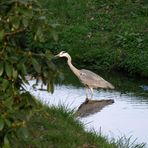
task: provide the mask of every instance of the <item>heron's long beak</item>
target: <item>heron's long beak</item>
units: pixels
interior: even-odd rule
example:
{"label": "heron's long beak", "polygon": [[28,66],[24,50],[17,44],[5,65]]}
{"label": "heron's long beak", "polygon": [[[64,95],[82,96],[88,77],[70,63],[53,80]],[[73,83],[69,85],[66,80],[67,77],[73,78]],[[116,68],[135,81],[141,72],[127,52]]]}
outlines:
{"label": "heron's long beak", "polygon": [[59,57],[59,54],[58,54],[53,57]]}
{"label": "heron's long beak", "polygon": [[56,59],[60,57],[58,53],[57,55],[54,56],[55,60]]}

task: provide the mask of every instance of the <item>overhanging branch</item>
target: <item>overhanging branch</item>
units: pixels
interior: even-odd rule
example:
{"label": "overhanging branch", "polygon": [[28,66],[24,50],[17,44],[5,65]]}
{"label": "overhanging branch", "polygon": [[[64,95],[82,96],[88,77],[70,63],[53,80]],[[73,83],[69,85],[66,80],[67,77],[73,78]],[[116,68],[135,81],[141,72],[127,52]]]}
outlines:
{"label": "overhanging branch", "polygon": [[6,34],[4,35],[5,37],[14,35],[25,31],[25,28],[24,28],[11,32],[4,33]]}

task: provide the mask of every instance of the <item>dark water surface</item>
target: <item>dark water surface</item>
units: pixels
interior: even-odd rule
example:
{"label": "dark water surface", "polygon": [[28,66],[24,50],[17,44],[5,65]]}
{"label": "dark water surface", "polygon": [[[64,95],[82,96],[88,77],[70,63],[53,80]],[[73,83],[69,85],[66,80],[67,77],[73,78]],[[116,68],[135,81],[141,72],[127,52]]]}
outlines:
{"label": "dark water surface", "polygon": [[[131,78],[126,77],[120,74],[115,73],[113,74],[99,74],[108,81],[112,83],[116,88],[115,90],[94,90],[94,100],[109,99],[114,99],[115,103],[106,107],[99,112],[88,116],[84,118],[79,119],[84,123],[87,130],[94,130],[108,136],[109,138],[112,137],[118,138],[124,136],[128,137],[132,136],[133,140],[137,138],[137,142],[144,142],[148,144],[148,80],[145,79]],[[85,92],[84,88],[80,83],[73,73],[68,70],[63,71],[65,77],[63,81],[59,80],[56,82],[55,89],[53,95],[45,91],[35,90],[30,86],[27,86],[27,89],[35,96],[40,100],[47,104],[52,105],[58,106],[60,104],[64,105],[71,109],[77,109],[85,99]],[[29,84],[33,84],[36,81],[32,80]],[[36,87],[40,89],[40,86]],[[43,87],[46,88],[46,86]]]}

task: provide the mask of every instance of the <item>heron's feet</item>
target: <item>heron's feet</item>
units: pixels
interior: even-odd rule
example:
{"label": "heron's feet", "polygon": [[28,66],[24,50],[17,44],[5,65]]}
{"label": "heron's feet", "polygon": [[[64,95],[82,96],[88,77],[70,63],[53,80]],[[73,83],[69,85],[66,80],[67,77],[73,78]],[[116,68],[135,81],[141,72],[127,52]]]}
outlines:
{"label": "heron's feet", "polygon": [[88,103],[89,101],[88,97],[87,99],[86,97],[85,103]]}

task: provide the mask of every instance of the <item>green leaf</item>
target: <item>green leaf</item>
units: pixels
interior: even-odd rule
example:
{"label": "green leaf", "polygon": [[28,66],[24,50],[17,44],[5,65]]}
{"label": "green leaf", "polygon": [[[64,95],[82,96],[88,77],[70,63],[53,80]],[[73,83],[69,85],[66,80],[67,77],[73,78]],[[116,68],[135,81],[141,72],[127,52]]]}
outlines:
{"label": "green leaf", "polygon": [[4,35],[4,30],[1,30],[0,33],[0,41],[3,39]]}
{"label": "green leaf", "polygon": [[33,15],[33,11],[30,9],[21,9],[18,11],[24,15],[22,16],[25,16],[27,18],[32,18]]}
{"label": "green leaf", "polygon": [[11,125],[11,121],[7,119],[5,119],[5,122],[8,127],[12,126]]}
{"label": "green leaf", "polygon": [[44,42],[44,38],[43,31],[41,27],[38,27],[36,34],[37,39],[41,42]]}
{"label": "green leaf", "polygon": [[9,108],[11,110],[12,109],[13,101],[12,97],[9,97],[9,99],[6,99],[4,103],[4,106],[8,106],[6,107]]}
{"label": "green leaf", "polygon": [[21,70],[23,75],[26,75],[27,73],[27,72],[25,64],[21,64],[22,69]]}
{"label": "green leaf", "polygon": [[40,73],[41,71],[41,66],[37,61],[36,59],[32,58],[32,62],[33,66],[36,71],[36,72]]}
{"label": "green leaf", "polygon": [[5,62],[5,71],[8,77],[11,78],[12,74],[12,67],[9,63]]}
{"label": "green leaf", "polygon": [[53,93],[54,92],[54,88],[52,83],[49,82],[47,85],[47,91]]}
{"label": "green leaf", "polygon": [[52,56],[53,57],[52,53],[48,50],[45,52],[45,57],[49,60],[51,60]]}
{"label": "green leaf", "polygon": [[49,82],[47,85],[47,91],[50,92],[51,92],[51,84]]}
{"label": "green leaf", "polygon": [[20,128],[20,132],[19,130],[20,134],[21,135],[25,138],[28,138],[29,134],[28,130],[26,129],[28,128]]}
{"label": "green leaf", "polygon": [[46,16],[40,16],[39,19],[42,20],[46,20]]}
{"label": "green leaf", "polygon": [[10,148],[10,144],[8,139],[6,135],[4,138],[4,143],[3,148]]}
{"label": "green leaf", "polygon": [[53,82],[50,83],[51,87],[51,92],[53,95],[54,90],[54,86]]}
{"label": "green leaf", "polygon": [[17,68],[19,72],[20,75],[21,73],[21,77],[23,75],[24,77],[27,73],[26,67],[24,63],[18,63],[17,66]]}
{"label": "green leaf", "polygon": [[16,16],[12,18],[12,24],[15,29],[18,29],[20,25],[20,18]]}
{"label": "green leaf", "polygon": [[4,66],[3,63],[0,63],[0,76],[2,76],[4,70]]}
{"label": "green leaf", "polygon": [[13,68],[12,75],[14,79],[17,79],[18,73],[18,71]]}
{"label": "green leaf", "polygon": [[1,117],[0,122],[0,130],[1,132],[4,127],[4,121]]}
{"label": "green leaf", "polygon": [[22,22],[25,28],[26,27],[27,27],[29,23],[27,19],[25,17],[24,19],[23,17]]}
{"label": "green leaf", "polygon": [[9,81],[5,79],[3,79],[2,84],[2,89],[4,92],[9,85]]}
{"label": "green leaf", "polygon": [[57,35],[56,31],[52,30],[52,32],[51,32],[54,40],[57,42],[58,40],[58,33]]}
{"label": "green leaf", "polygon": [[28,1],[24,0],[19,0],[19,3],[26,6],[28,3]]}

